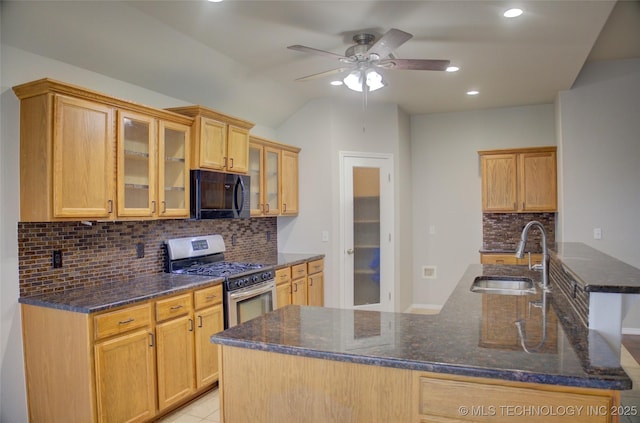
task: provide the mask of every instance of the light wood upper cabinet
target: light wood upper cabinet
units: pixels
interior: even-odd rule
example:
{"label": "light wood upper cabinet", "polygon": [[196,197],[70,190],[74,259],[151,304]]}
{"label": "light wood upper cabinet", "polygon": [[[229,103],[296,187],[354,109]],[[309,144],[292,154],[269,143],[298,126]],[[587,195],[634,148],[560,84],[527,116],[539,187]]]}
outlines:
{"label": "light wood upper cabinet", "polygon": [[281,173],[281,150],[269,145],[266,145],[253,138],[249,145],[249,175],[251,180],[250,195],[251,216],[276,216],[280,214],[280,195]]}
{"label": "light wood upper cabinet", "polygon": [[297,215],[299,210],[298,203],[299,188],[298,179],[299,174],[298,163],[298,157],[299,153],[297,151],[283,150],[282,155],[281,177],[282,181],[281,190],[281,215]]}
{"label": "light wood upper cabinet", "polygon": [[251,216],[298,215],[298,156],[300,149],[261,138],[250,136],[249,173],[251,180],[250,198],[251,210]]}
{"label": "light wood upper cabinet", "polygon": [[557,210],[557,180],[556,147],[539,147],[523,149],[479,151],[481,163],[483,212],[553,212]]}
{"label": "light wood upper cabinet", "polygon": [[[50,79],[43,79],[14,87],[14,91],[21,101],[21,179],[21,221],[104,220],[139,218],[189,217],[189,189],[188,166],[192,118],[111,97],[104,94]],[[175,149],[176,141],[168,141],[166,128],[180,133],[183,139],[183,147]]]}
{"label": "light wood upper cabinet", "polygon": [[114,109],[110,106],[63,95],[44,94],[24,100],[21,104],[21,221],[45,221],[58,219],[88,218],[105,219],[112,215],[114,204],[114,181],[112,177],[115,164],[114,113]]}
{"label": "light wood upper cabinet", "polygon": [[158,157],[158,216],[163,217],[190,217],[190,168],[189,164],[190,154],[190,127],[180,124],[164,120],[159,122]]}
{"label": "light wood upper cabinet", "polygon": [[192,129],[192,151],[191,168],[196,169],[203,169],[233,173],[244,174],[248,173],[249,149],[249,131],[255,124],[216,111],[202,106],[187,106],[185,107],[171,108],[167,110],[195,118]]}

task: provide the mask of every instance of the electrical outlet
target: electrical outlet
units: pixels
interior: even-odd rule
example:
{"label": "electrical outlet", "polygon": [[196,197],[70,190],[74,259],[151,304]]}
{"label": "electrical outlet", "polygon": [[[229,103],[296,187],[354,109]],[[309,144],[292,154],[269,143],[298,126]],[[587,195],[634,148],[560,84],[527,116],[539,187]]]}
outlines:
{"label": "electrical outlet", "polygon": [[62,251],[60,250],[54,250],[52,254],[52,267],[55,268],[61,268],[62,266]]}
{"label": "electrical outlet", "polygon": [[136,254],[137,258],[143,258],[145,254],[145,250],[144,245],[143,243],[137,243],[136,246]]}
{"label": "electrical outlet", "polygon": [[436,266],[422,266],[422,278],[425,279],[436,279],[437,275],[436,268]]}
{"label": "electrical outlet", "polygon": [[328,242],[329,240],[329,232],[327,230],[323,230],[321,234],[322,238],[322,242]]}

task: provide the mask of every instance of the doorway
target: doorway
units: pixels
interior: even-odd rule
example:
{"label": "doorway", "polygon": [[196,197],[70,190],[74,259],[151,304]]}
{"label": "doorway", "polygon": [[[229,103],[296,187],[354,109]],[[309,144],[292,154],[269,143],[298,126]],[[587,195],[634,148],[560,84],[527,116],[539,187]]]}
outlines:
{"label": "doorway", "polygon": [[340,286],[341,304],[343,308],[383,311],[393,311],[394,285],[394,239],[392,235],[394,210],[394,196],[392,179],[393,171],[393,156],[388,154],[356,153],[340,152],[341,170],[341,260],[341,281]]}

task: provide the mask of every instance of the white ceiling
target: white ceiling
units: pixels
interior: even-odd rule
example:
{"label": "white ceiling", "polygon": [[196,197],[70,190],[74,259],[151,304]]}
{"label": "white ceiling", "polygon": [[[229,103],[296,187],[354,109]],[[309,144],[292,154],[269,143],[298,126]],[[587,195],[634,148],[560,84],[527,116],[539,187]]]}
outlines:
{"label": "white ceiling", "polygon": [[[368,102],[395,102],[411,115],[553,102],[557,92],[570,88],[586,60],[608,60],[640,57],[640,2],[636,0],[615,1],[565,0],[534,1],[530,0],[496,1],[475,0],[407,1],[251,1],[227,0],[221,3],[212,3],[202,0],[122,2],[116,1],[6,1],[2,2],[2,43],[90,70],[192,103],[197,103],[274,128],[310,99],[330,96],[360,99],[358,94],[328,84],[329,78],[296,83],[295,78],[339,67],[332,59],[310,55],[286,49],[289,44],[300,44],[344,55],[354,33],[365,31],[380,35],[394,27],[415,35],[395,52],[399,58],[447,59],[462,69],[456,73],[417,71],[385,71],[388,86],[369,95]],[[503,11],[515,5],[525,10],[524,16],[509,21],[501,16]],[[470,89],[480,90],[479,96],[470,97],[465,94]],[[606,29],[596,44],[605,23]]]}

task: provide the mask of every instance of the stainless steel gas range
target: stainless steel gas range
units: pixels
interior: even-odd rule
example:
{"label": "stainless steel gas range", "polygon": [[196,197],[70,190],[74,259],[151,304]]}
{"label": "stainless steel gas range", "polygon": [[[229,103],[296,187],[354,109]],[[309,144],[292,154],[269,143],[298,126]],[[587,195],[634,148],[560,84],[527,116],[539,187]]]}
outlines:
{"label": "stainless steel gas range", "polygon": [[225,245],[222,236],[218,235],[201,236],[170,239],[165,241],[166,251],[166,271],[172,273],[211,276],[217,278],[224,278],[223,287],[224,294],[225,328],[231,327],[273,310],[276,306],[276,287],[273,267],[259,263],[229,262],[224,260]]}

